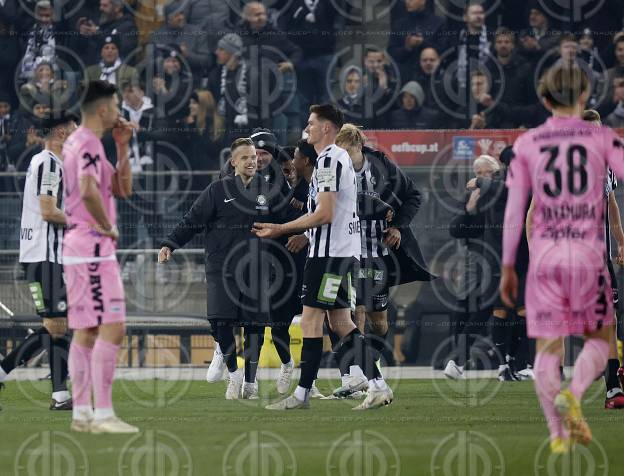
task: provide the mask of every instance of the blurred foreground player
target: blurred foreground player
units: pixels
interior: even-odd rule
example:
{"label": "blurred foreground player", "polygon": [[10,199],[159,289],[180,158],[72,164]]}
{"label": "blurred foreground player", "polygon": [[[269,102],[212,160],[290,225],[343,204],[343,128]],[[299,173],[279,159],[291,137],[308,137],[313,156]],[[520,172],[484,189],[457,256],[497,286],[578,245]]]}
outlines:
{"label": "blurred foreground player", "polygon": [[[128,145],[132,135],[133,126],[120,116],[116,87],[107,82],[98,80],[88,82],[81,107],[82,124],[67,140],[63,148],[65,183],[66,214],[69,224],[63,249],[63,258],[69,304],[68,323],[74,334],[69,355],[69,368],[73,385],[74,405],[71,429],[75,431],[97,433],[137,433],[139,429],[124,422],[115,415],[112,403],[112,387],[118,350],[125,334],[125,297],[118,263],[116,257],[116,244],[119,234],[116,224],[116,210],[115,197],[128,198],[133,190]],[[117,163],[115,167],[107,159],[101,139],[104,134],[111,129],[116,146]]]}
{"label": "blurred foreground player", "polygon": [[66,139],[76,128],[75,117],[62,114],[57,117],[47,116],[40,125],[45,139],[44,150],[32,157],[27,173],[24,190],[20,235],[20,260],[38,314],[43,320],[43,325],[10,352],[0,363],[0,384],[13,369],[28,362],[34,355],[42,350],[47,350],[52,383],[52,393],[51,410],[72,410],[72,402],[66,383],[68,371],[67,365],[70,337],[67,333],[67,302],[66,289],[63,277],[62,254],[64,228],[67,224],[64,208],[63,190],[64,189],[62,147]]}
{"label": "blurred foreground player", "polygon": [[[514,267],[518,245],[522,234],[526,203],[529,193],[533,193],[534,213],[530,243],[531,256],[526,286],[527,331],[529,336],[537,339],[537,351],[534,368],[536,392],[545,415],[550,434],[550,451],[559,454],[567,453],[573,443],[590,444],[592,437],[590,429],[582,414],[580,403],[582,396],[607,364],[611,334],[614,330],[613,302],[606,297],[611,283],[604,258],[606,251],[604,230],[604,186],[608,166],[618,175],[624,176],[624,145],[616,134],[608,128],[599,128],[582,120],[582,113],[589,94],[589,81],[583,72],[575,66],[558,65],[549,70],[539,92],[553,116],[545,124],[522,135],[514,143],[514,155],[507,181],[509,189],[503,233],[503,265],[500,288],[502,300],[511,308],[517,296],[518,280]],[[569,388],[562,390],[559,370],[562,338],[568,335],[584,335],[586,340],[575,364],[574,374]]]}

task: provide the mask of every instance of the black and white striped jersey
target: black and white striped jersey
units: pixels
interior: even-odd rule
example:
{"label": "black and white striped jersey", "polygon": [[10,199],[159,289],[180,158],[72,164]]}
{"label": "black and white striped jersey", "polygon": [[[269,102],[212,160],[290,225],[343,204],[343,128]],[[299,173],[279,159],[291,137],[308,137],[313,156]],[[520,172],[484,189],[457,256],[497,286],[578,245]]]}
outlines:
{"label": "black and white striped jersey", "polygon": [[62,161],[51,151],[44,149],[43,151],[33,156],[29,165],[26,176],[23,198],[20,232],[20,250],[19,261],[24,263],[49,261],[62,264],[62,243],[64,231],[63,227],[48,223],[42,217],[39,202],[39,195],[46,195],[57,198],[57,207],[64,211],[63,182],[63,172]]}
{"label": "black and white striped jersey", "polygon": [[337,192],[336,203],[332,223],[323,225],[307,231],[310,244],[309,253],[309,258],[324,257],[354,257],[359,258],[361,245],[360,228],[360,223],[357,213],[357,191],[356,178],[351,159],[344,149],[332,144],[319,153],[310,185],[310,192],[308,198],[308,213],[314,213],[318,202],[318,194],[324,192]]}
{"label": "black and white striped jersey", "polygon": [[[383,244],[384,236],[383,231],[387,228],[386,220],[361,220],[361,258],[374,258],[389,255],[387,247]],[[375,190],[376,182],[375,176],[372,173],[369,160],[364,156],[364,163],[361,169],[355,172],[356,175],[358,194],[364,194],[378,198],[380,193]]]}
{"label": "black and white striped jersey", "polygon": [[610,258],[612,250],[611,247],[611,235],[610,231],[609,208],[609,197],[610,193],[614,191],[617,187],[617,178],[613,171],[608,167],[605,188],[605,197],[607,201],[606,207],[605,220],[606,245],[607,257]]}

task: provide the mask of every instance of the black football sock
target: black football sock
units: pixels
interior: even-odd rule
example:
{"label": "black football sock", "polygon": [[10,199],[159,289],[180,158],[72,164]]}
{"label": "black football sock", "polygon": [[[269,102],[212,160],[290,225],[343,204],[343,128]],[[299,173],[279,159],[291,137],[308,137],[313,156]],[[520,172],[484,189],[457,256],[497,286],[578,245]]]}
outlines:
{"label": "black football sock", "polygon": [[352,354],[349,355],[348,348],[344,346],[342,341],[337,333],[328,328],[328,333],[330,338],[334,360],[339,369],[341,376],[349,375],[350,371],[350,367],[353,363]]}
{"label": "black football sock", "polygon": [[245,369],[245,383],[253,383],[255,382],[261,349],[264,341],[264,328],[254,328],[252,329],[245,329],[244,351]]}
{"label": "black football sock", "polygon": [[495,316],[490,316],[491,331],[491,335],[494,346],[496,350],[496,354],[495,358],[498,366],[506,364],[507,344],[507,336],[508,330],[507,319],[502,319]]}
{"label": "black football sock", "polygon": [[55,339],[50,339],[50,345],[48,349],[49,363],[50,367],[53,392],[66,391],[67,387],[66,383],[68,372],[68,357],[70,341],[70,335],[66,335]]}
{"label": "black football sock", "polygon": [[384,352],[387,348],[387,344],[386,340],[388,332],[387,330],[383,335],[369,334],[366,337],[367,341],[374,351],[374,357],[376,361],[381,358]]}
{"label": "black football sock", "polygon": [[37,353],[47,348],[46,342],[49,335],[48,330],[42,326],[36,330],[33,334],[27,336],[25,340],[11,351],[0,364],[0,366],[8,375],[13,369],[26,363]]}
{"label": "black football sock", "polygon": [[285,323],[281,323],[271,329],[271,333],[274,345],[283,365],[289,363],[292,359],[290,351],[290,343],[289,324]]}
{"label": "black football sock", "polygon": [[616,359],[609,359],[606,367],[604,376],[605,378],[606,390],[609,391],[616,388],[620,388],[620,385],[618,377],[618,370],[620,366],[619,359],[615,358]]}
{"label": "black football sock", "polygon": [[343,345],[347,350],[348,354],[353,356],[354,365],[355,364],[359,365],[368,380],[376,379],[381,377],[379,370],[375,364],[374,353],[371,347],[367,345],[366,340],[359,330],[360,329],[354,328],[348,335],[343,338]]}
{"label": "black football sock", "polygon": [[323,337],[307,338],[303,337],[303,342],[300,366],[301,372],[298,385],[308,390],[311,389],[313,383],[316,377],[321,362],[323,347]]}
{"label": "black football sock", "polygon": [[216,326],[216,336],[228,370],[230,373],[235,372],[238,368],[237,364],[236,343],[233,333],[233,327],[227,322],[219,322]]}

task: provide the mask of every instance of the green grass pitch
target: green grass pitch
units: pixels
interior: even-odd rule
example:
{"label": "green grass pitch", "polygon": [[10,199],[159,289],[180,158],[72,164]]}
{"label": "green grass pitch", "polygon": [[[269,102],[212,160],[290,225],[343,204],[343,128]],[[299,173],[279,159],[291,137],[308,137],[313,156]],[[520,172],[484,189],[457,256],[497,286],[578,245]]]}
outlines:
{"label": "green grass pitch", "polygon": [[[546,444],[547,431],[531,382],[499,384],[492,381],[470,381],[458,384],[442,380],[403,380],[396,382],[395,402],[388,407],[374,411],[353,412],[354,401],[312,401],[312,408],[306,411],[270,412],[263,409],[266,399],[258,401],[224,401],[225,383],[208,385],[203,382],[146,380],[142,381],[117,381],[114,388],[116,413],[142,430],[139,435],[94,435],[69,432],[70,412],[50,412],[46,407],[48,383],[9,381],[0,396],[0,474],[63,476],[88,474],[92,476],[135,475],[281,476],[300,475],[356,476],[434,475],[439,476],[624,475],[624,448],[622,442],[624,411],[603,410],[603,384],[596,382],[588,393],[590,400],[584,403],[585,413],[594,432],[595,442],[588,447],[577,448],[568,458],[551,458]],[[319,388],[326,392],[334,382],[319,381]],[[260,381],[261,391],[273,387],[273,382]]]}

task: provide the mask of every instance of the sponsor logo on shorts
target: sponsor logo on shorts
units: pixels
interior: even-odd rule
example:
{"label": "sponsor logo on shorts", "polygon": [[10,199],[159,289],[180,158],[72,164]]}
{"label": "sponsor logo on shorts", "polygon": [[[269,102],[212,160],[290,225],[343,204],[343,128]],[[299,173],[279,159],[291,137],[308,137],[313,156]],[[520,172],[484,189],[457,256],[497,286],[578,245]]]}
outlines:
{"label": "sponsor logo on shorts", "polygon": [[104,304],[102,294],[101,278],[99,274],[96,274],[99,268],[99,263],[88,263],[88,269],[90,274],[89,279],[92,300],[94,304],[93,308],[95,311],[104,312]]}
{"label": "sponsor logo on shorts", "polygon": [[332,304],[336,301],[337,296],[342,280],[342,276],[329,273],[324,273],[319,289],[317,297],[319,301],[327,303]]}

